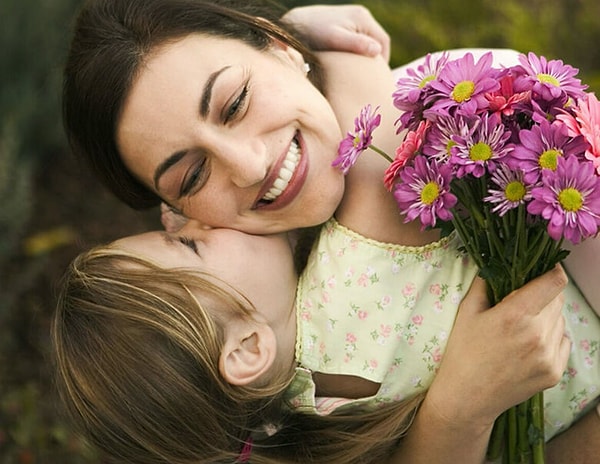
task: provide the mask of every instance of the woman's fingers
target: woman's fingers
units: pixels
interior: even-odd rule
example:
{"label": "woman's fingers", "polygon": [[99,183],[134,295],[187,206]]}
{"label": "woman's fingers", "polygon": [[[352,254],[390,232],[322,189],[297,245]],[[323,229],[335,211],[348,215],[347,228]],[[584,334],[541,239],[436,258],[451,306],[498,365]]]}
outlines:
{"label": "woman's fingers", "polygon": [[[556,384],[564,371],[569,354],[570,343],[564,336],[564,320],[561,312],[563,300],[562,292],[568,280],[561,267],[557,267],[512,293],[500,303],[489,309],[484,282],[476,278],[463,300],[436,379],[430,390],[438,404],[442,404],[452,417],[491,423],[504,410],[525,400],[535,393]],[[471,398],[465,404],[464,398]]]}

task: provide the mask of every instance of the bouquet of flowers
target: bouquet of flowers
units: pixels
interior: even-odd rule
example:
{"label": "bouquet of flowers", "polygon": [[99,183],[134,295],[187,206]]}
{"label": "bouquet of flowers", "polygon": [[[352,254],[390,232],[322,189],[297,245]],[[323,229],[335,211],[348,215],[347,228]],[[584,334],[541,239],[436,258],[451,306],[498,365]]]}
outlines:
{"label": "bouquet of flowers", "polygon": [[[600,103],[576,77],[578,70],[558,60],[547,60],[532,53],[519,55],[519,64],[509,67],[493,67],[490,51],[476,62],[472,54],[451,61],[446,53],[435,58],[431,55],[397,82],[397,88],[392,97],[395,105],[402,112],[397,122],[398,132],[404,135],[393,159],[372,145],[372,132],[380,124],[380,116],[368,104],[355,121],[355,129],[340,143],[339,156],[333,163],[346,172],[362,151],[371,148],[386,157],[391,163],[385,174],[384,183],[391,190],[406,221],[420,220],[423,228],[441,228],[444,234],[456,231],[466,251],[478,266],[480,276],[486,280],[491,304],[497,303],[513,290],[550,269],[569,254],[563,247],[564,239],[576,243],[598,233],[600,225]],[[542,391],[527,401],[510,409],[497,419],[487,456],[494,460],[503,453],[505,463],[544,462],[543,396]]]}

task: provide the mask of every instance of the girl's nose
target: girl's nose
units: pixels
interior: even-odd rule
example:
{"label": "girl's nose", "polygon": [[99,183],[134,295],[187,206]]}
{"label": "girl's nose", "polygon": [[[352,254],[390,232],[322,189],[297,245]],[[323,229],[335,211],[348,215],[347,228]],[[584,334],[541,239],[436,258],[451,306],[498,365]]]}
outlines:
{"label": "girl's nose", "polygon": [[187,219],[185,223],[183,223],[179,230],[173,232],[189,237],[193,239],[200,239],[205,232],[211,230],[210,226],[206,225],[202,222],[194,219]]}

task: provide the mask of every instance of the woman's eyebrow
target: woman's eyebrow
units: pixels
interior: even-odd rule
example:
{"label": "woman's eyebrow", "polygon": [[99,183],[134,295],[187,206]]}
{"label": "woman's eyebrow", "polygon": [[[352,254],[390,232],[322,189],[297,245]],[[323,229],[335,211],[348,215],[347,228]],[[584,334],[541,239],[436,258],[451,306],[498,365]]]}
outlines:
{"label": "woman's eyebrow", "polygon": [[207,80],[204,87],[201,100],[200,110],[200,114],[203,119],[206,119],[210,107],[210,103],[212,96],[212,90],[215,83],[220,74],[224,71],[231,67],[230,66],[226,66],[212,73]]}
{"label": "woman's eyebrow", "polygon": [[183,158],[186,154],[188,150],[183,150],[174,153],[161,162],[156,169],[153,177],[154,185],[156,191],[160,191],[158,184],[159,184],[160,179],[165,173],[169,169]]}
{"label": "woman's eyebrow", "polygon": [[[202,119],[206,119],[210,108],[210,104],[212,96],[212,90],[217,79],[224,71],[230,68],[230,66],[225,66],[214,72],[211,73],[204,86],[201,99],[199,112]],[[161,177],[165,174],[165,172],[183,158],[187,152],[187,150],[182,150],[174,153],[169,156],[158,165],[154,173],[153,180],[155,189],[159,191],[158,185]]]}

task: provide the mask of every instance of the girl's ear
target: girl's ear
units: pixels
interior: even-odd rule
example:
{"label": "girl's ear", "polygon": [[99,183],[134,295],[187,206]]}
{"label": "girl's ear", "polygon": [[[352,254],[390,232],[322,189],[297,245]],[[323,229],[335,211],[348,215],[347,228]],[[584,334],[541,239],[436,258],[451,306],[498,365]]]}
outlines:
{"label": "girl's ear", "polygon": [[219,369],[221,374],[228,383],[241,386],[249,385],[264,376],[273,364],[275,360],[277,348],[275,335],[271,327],[264,323],[237,319],[228,323],[225,329],[225,342],[219,361]]}

